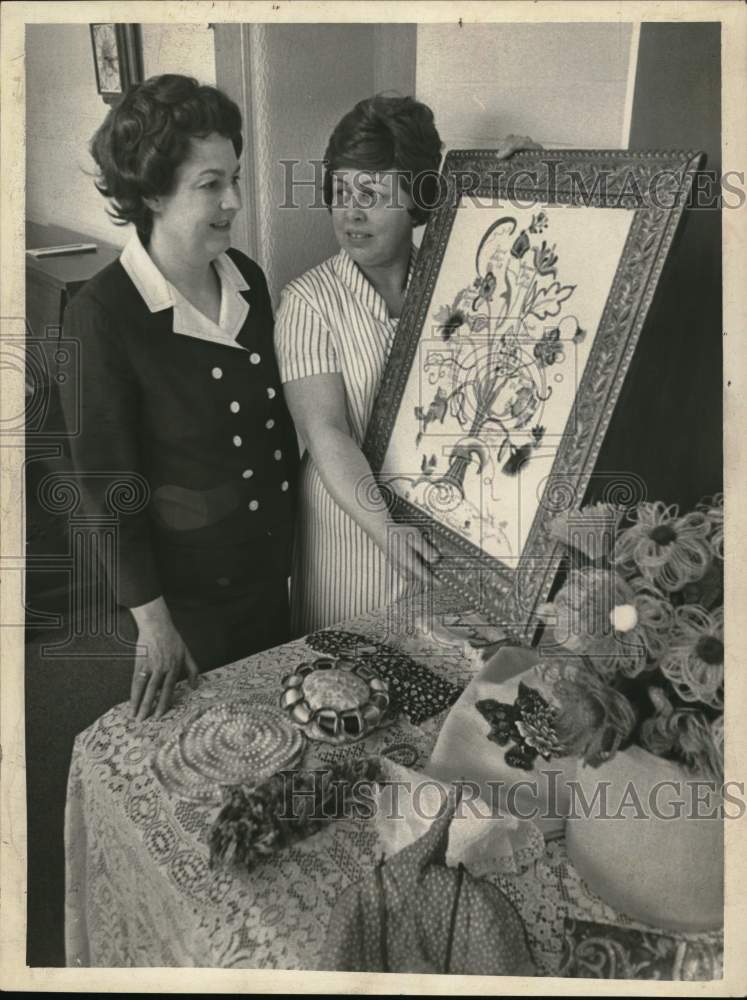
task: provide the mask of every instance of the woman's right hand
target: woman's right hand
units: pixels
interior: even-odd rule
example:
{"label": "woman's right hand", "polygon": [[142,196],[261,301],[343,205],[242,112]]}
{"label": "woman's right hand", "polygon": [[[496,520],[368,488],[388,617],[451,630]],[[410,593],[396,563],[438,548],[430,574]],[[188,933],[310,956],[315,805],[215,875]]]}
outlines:
{"label": "woman's right hand", "polygon": [[155,709],[155,718],[159,719],[171,705],[175,686],[185,669],[192,687],[197,687],[199,670],[180,634],[174,625],[163,597],[159,597],[150,603],[131,610],[138,626],[138,643],[146,646],[146,656],[136,658],[131,690],[130,708],[137,721],[144,721]]}
{"label": "woman's right hand", "polygon": [[387,528],[386,539],[380,544],[390,562],[408,583],[418,582],[422,587],[432,586],[435,580],[433,570],[441,558],[440,552],[416,527],[409,525],[396,525],[389,521]]}

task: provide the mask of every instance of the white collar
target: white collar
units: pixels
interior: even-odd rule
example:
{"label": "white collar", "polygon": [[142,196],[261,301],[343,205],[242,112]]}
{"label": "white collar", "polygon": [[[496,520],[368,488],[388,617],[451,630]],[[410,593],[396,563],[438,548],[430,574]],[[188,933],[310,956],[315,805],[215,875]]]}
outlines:
{"label": "white collar", "polygon": [[[361,269],[345,249],[341,249],[333,259],[333,265],[338,275],[343,281],[364,304],[377,320],[384,322],[398,323],[398,319],[392,319],[389,315],[389,311],[383,296],[377,291]],[[410,250],[410,254],[405,290],[409,290],[417,256],[418,248],[412,243]]]}
{"label": "white collar", "polygon": [[173,332],[185,335],[240,347],[234,340],[243,326],[249,311],[249,304],[240,293],[250,288],[242,273],[226,253],[221,254],[213,261],[221,284],[221,310],[219,323],[215,324],[191,305],[165,277],[151,258],[135,231],[120,256],[120,262],[137,289],[151,313],[173,308]]}

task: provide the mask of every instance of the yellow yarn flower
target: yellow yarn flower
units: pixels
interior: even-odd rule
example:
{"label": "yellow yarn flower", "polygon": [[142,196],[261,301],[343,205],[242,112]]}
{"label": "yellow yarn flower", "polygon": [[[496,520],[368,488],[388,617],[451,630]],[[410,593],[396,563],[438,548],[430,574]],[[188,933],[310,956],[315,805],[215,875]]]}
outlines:
{"label": "yellow yarn flower", "polygon": [[723,494],[717,494],[712,498],[708,498],[698,505],[697,509],[705,514],[710,524],[710,533],[709,544],[714,555],[723,562],[724,556],[724,499]]}
{"label": "yellow yarn flower", "polygon": [[649,659],[656,659],[666,648],[672,622],[672,608],[666,597],[645,581],[639,580],[628,583],[619,574],[601,569],[587,567],[571,572],[552,603],[541,607],[538,613],[553,625],[555,641],[571,652],[588,657],[599,674],[609,679],[618,672],[633,678],[644,669]]}
{"label": "yellow yarn flower", "polygon": [[683,605],[675,610],[673,628],[669,647],[659,663],[660,669],[669,680],[680,697],[687,702],[702,702],[716,709],[723,708],[724,657],[723,607],[710,612],[698,605]]}
{"label": "yellow yarn flower", "polygon": [[701,579],[711,561],[712,555],[708,539],[710,528],[708,517],[701,511],[695,511],[679,517],[677,506],[668,507],[662,502],[640,504],[634,514],[635,522],[618,535],[612,560],[623,572],[637,569],[648,581],[669,592],[678,591],[688,583]]}

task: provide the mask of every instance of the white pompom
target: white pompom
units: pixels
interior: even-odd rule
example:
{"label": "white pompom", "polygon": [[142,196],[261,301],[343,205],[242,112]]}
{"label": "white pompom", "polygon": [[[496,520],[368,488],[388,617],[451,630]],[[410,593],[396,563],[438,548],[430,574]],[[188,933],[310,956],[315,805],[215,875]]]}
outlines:
{"label": "white pompom", "polygon": [[616,631],[624,633],[633,630],[638,623],[638,615],[635,607],[629,604],[615,606],[610,613],[610,620],[613,627]]}

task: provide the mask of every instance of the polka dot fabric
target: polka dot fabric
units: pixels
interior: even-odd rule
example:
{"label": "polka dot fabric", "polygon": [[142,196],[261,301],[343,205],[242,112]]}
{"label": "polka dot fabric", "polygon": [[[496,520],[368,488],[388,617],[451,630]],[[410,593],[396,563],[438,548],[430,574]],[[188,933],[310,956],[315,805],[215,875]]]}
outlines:
{"label": "polka dot fabric", "polygon": [[419,725],[448,708],[458,699],[463,689],[437,675],[433,671],[384,643],[373,641],[355,633],[342,630],[326,629],[307,636],[305,642],[314,650],[325,655],[347,657],[368,665],[381,677],[387,680],[392,709],[403,712],[413,725]]}
{"label": "polka dot fabric", "polygon": [[535,975],[535,968],[528,949],[524,925],[512,904],[497,887],[471,876],[462,868],[448,868],[445,862],[449,826],[457,803],[453,795],[445,810],[423,837],[374,869],[366,878],[341,894],[330,921],[319,970],[447,974],[503,975]]}

